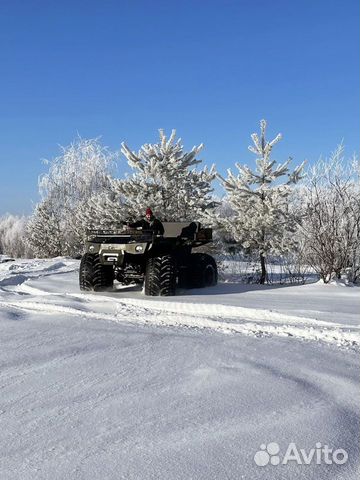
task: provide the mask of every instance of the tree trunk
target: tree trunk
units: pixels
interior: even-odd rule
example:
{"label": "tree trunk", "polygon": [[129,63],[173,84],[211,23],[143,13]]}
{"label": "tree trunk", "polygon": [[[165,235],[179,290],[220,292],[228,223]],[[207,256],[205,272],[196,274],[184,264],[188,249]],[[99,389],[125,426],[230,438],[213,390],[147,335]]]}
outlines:
{"label": "tree trunk", "polygon": [[264,284],[266,279],[266,269],[265,258],[263,254],[261,252],[260,257],[261,271],[260,284]]}

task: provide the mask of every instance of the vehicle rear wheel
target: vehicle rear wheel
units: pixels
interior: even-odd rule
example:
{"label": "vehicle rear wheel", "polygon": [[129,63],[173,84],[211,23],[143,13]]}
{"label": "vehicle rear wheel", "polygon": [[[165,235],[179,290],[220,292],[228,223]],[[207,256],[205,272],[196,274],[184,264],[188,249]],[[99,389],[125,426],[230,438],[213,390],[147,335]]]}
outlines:
{"label": "vehicle rear wheel", "polygon": [[176,285],[176,263],[174,257],[171,255],[161,255],[163,256],[152,257],[148,258],[146,265],[145,282],[145,295],[152,296],[171,296],[175,295]]}
{"label": "vehicle rear wheel", "polygon": [[195,253],[190,255],[190,265],[188,269],[188,284],[189,288],[201,288],[206,287],[213,286],[217,284],[218,276],[217,266],[214,258],[207,254],[203,253]]}
{"label": "vehicle rear wheel", "polygon": [[114,279],[114,272],[112,266],[102,265],[100,262],[100,258],[98,254],[85,253],[81,260],[79,274],[79,278],[80,290],[85,291],[103,291],[112,287]]}

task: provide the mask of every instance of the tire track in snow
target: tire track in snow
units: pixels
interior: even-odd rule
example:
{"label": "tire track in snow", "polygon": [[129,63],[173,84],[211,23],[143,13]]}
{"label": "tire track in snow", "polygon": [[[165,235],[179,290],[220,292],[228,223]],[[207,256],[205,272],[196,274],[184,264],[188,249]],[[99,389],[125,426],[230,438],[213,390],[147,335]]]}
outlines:
{"label": "tire track in snow", "polygon": [[[360,339],[357,332],[343,331],[336,328],[318,328],[301,324],[302,318],[292,317],[299,322],[295,325],[284,323],[280,325],[261,324],[261,310],[249,309],[243,309],[236,316],[238,321],[242,319],[241,323],[227,322],[219,318],[219,313],[223,313],[225,308],[229,318],[228,306],[218,305],[208,314],[204,312],[204,305],[192,305],[189,309],[189,304],[178,302],[173,304],[138,300],[133,299],[115,300],[111,297],[97,296],[89,301],[90,305],[96,301],[101,304],[106,297],[106,302],[111,302],[115,307],[114,311],[110,313],[83,310],[84,304],[81,309],[74,306],[67,306],[34,301],[0,302],[1,306],[21,310],[46,314],[63,314],[116,322],[157,326],[208,329],[226,334],[238,333],[253,336],[269,336],[274,335],[284,337],[292,337],[305,340],[321,341],[339,346],[356,349],[360,347]],[[70,294],[66,297],[88,297],[82,294]],[[252,318],[240,317],[247,310]],[[274,321],[277,312],[272,312],[272,321],[268,317],[267,322]],[[280,314],[283,321],[289,320],[288,316]],[[230,307],[236,310],[241,307]]]}
{"label": "tire track in snow", "polygon": [[[118,301],[123,304],[141,307],[146,307],[153,310],[164,311],[179,314],[188,314],[201,317],[205,315],[212,317],[234,319],[244,319],[252,321],[280,323],[280,324],[309,325],[318,327],[353,328],[359,329],[359,326],[347,325],[319,320],[315,318],[305,317],[285,314],[272,310],[217,304],[208,304],[184,302],[153,301],[144,299],[122,299]],[[101,297],[105,299],[110,297]]]}
{"label": "tire track in snow", "polygon": [[206,315],[211,317],[255,321],[262,323],[266,323],[270,322],[282,324],[307,325],[317,327],[349,329],[360,330],[360,326],[356,325],[349,325],[325,321],[310,317],[291,315],[282,313],[275,310],[253,308],[209,303],[199,303],[168,301],[163,301],[142,299],[122,298],[118,299],[112,296],[109,296],[90,293],[71,293],[61,294],[44,290],[29,285],[25,282],[16,289],[16,293],[23,293],[38,296],[62,296],[71,297],[88,301],[90,303],[107,302],[113,304],[117,304],[158,311],[177,314],[190,314],[190,316],[198,316],[202,317]]}

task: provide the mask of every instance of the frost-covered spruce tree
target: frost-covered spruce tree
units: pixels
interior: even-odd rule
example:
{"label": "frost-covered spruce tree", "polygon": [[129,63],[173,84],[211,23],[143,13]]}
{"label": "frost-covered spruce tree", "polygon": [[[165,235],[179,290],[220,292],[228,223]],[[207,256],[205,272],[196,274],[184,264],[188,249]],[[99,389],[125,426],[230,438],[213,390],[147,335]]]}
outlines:
{"label": "frost-covered spruce tree", "polygon": [[265,283],[266,277],[266,255],[271,254],[282,254],[292,249],[294,241],[292,235],[296,228],[295,218],[291,214],[289,208],[289,199],[293,186],[301,179],[304,163],[297,167],[290,173],[289,166],[291,158],[282,164],[277,165],[275,160],[271,159],[271,153],[274,146],[282,138],[280,133],[270,142],[266,141],[265,134],[267,125],[265,120],[260,121],[260,137],[255,133],[251,135],[254,145],[249,147],[250,151],[257,156],[255,172],[246,165],[236,164],[239,174],[235,176],[229,168],[226,180],[218,174],[220,181],[227,193],[227,201],[235,213],[230,219],[218,217],[218,222],[233,235],[235,239],[252,252],[258,252],[261,266],[261,274],[260,283]]}
{"label": "frost-covered spruce tree", "polygon": [[61,227],[61,220],[57,214],[53,209],[53,204],[49,201],[45,200],[36,206],[34,211],[28,223],[26,237],[28,242],[31,246],[33,252],[36,257],[55,257],[64,254],[66,250],[66,240],[64,237]]}
{"label": "frost-covered spruce tree", "polygon": [[113,180],[113,188],[121,197],[126,199],[126,206],[131,217],[137,217],[144,214],[144,207],[149,206],[163,221],[199,220],[214,207],[211,196],[212,189],[211,184],[215,177],[215,170],[213,165],[209,170],[205,167],[201,170],[196,170],[196,166],[202,162],[197,157],[204,145],[194,146],[190,152],[185,152],[180,138],[176,141],[176,133],[174,129],[168,139],[160,128],[160,142],[155,144],[144,144],[137,153],[131,151],[127,145],[123,142],[121,151],[125,156],[134,173],[123,180]]}
{"label": "frost-covered spruce tree", "polygon": [[[83,238],[85,226],[84,222],[79,222],[84,228],[75,228],[77,219],[81,218],[79,211],[80,207],[93,197],[101,193],[111,193],[111,185],[110,174],[115,164],[116,155],[103,146],[98,139],[86,139],[78,138],[68,147],[62,147],[62,154],[51,161],[45,161],[49,166],[49,171],[39,178],[39,190],[43,201],[35,211],[29,227],[29,236],[30,242],[36,241],[38,232],[31,234],[31,228],[35,225],[42,225],[46,217],[45,212],[52,212],[48,217],[51,222],[56,214],[57,225],[64,240],[61,244],[61,253],[56,250],[58,254],[74,255],[79,253],[80,244]],[[41,253],[39,245],[30,243],[40,255],[45,255],[46,247]],[[57,234],[57,229],[52,225],[47,231],[47,235]],[[57,238],[48,238],[53,244],[57,246]],[[38,222],[35,217],[41,215]]]}

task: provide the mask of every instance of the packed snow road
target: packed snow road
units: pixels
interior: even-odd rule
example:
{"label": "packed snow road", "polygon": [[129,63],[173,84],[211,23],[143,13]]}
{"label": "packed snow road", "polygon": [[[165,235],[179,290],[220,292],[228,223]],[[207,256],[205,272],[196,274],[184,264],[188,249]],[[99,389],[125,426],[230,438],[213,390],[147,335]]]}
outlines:
{"label": "packed snow road", "polygon": [[[359,389],[358,368],[360,299],[357,288],[317,285],[274,288],[221,284],[210,289],[179,292],[177,297],[164,299],[144,297],[139,289],[130,287],[104,294],[83,294],[77,284],[78,261],[60,259],[21,261],[0,264],[1,375],[0,380],[0,478],[6,480],[59,479],[298,479],[354,479],[358,477]],[[285,462],[287,450],[291,442],[309,456],[314,449],[312,460],[307,465],[303,457]],[[347,461],[338,462],[336,457],[326,458],[321,449],[326,445],[333,450],[344,449]]]}

